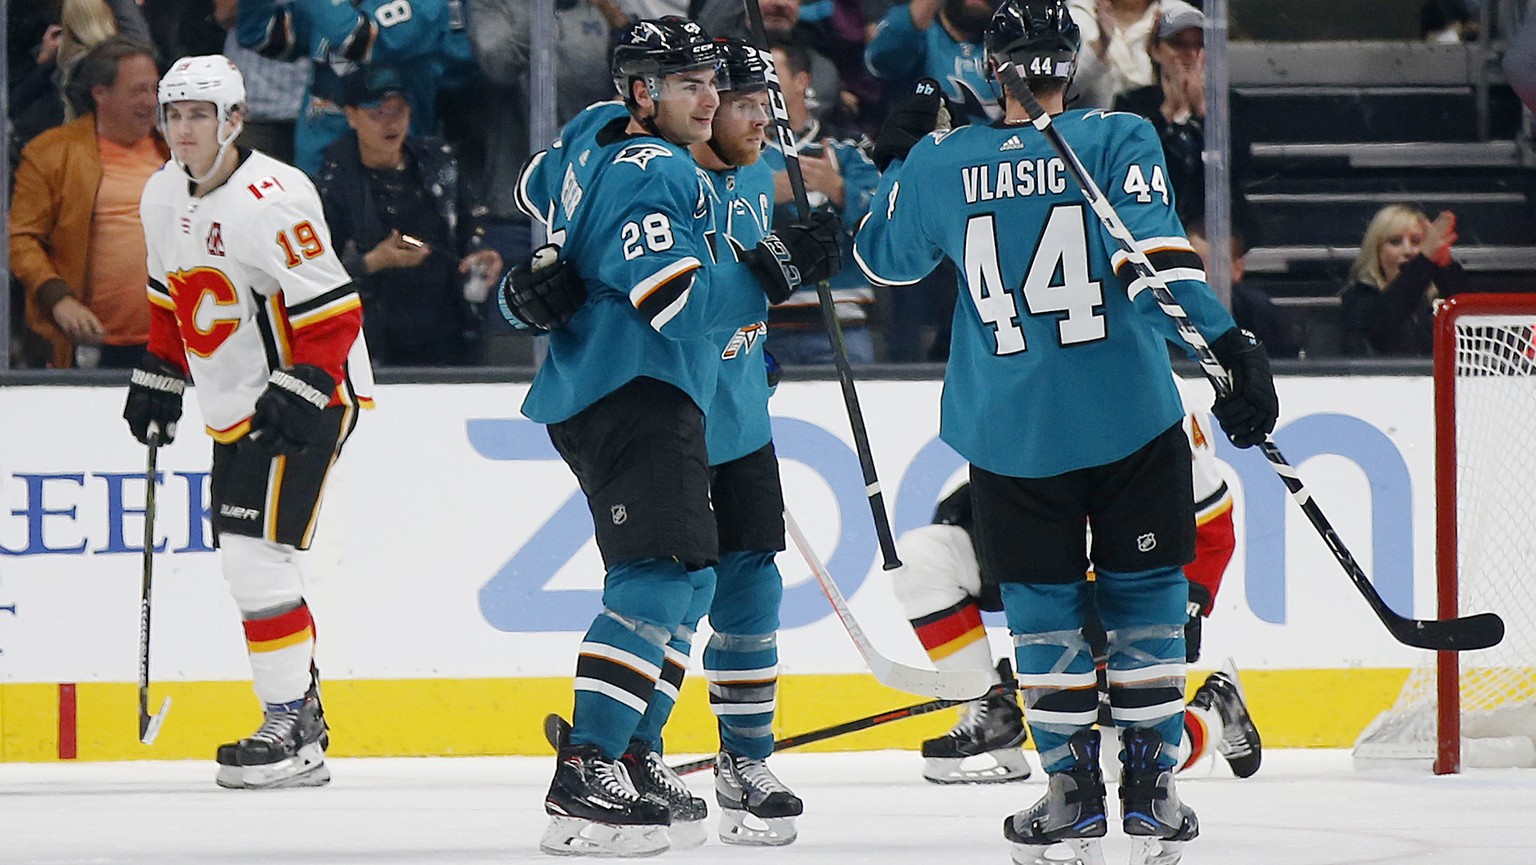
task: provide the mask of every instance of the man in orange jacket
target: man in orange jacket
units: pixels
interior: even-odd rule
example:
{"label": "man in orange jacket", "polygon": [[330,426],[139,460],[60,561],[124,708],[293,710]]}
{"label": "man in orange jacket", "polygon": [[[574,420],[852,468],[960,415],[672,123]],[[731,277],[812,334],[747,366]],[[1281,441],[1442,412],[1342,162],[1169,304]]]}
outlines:
{"label": "man in orange jacket", "polygon": [[47,364],[54,367],[88,366],[133,367],[142,355],[149,329],[145,243],[137,209],[147,178],[162,166],[170,154],[156,131],[156,85],[159,74],[150,47],[116,35],[97,45],[79,62],[69,89],[78,106],[92,106],[90,114],[40,134],[25,148],[15,176],[10,229],[10,266],[25,288],[27,326],[52,345]]}

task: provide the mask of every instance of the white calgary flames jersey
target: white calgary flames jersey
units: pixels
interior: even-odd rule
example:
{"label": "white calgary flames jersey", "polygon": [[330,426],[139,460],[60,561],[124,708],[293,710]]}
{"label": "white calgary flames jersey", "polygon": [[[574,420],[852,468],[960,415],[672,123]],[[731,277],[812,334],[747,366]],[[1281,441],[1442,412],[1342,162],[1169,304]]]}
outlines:
{"label": "white calgary flames jersey", "polygon": [[[227,182],[201,197],[192,197],[187,174],[172,161],[151,177],[143,191],[140,213],[148,248],[149,297],[158,315],[172,314],[209,434],[225,444],[244,435],[257,398],[265,389],[270,371],[303,362],[321,367],[339,379],[332,403],[371,406],[372,372],[360,329],[360,300],[332,247],[318,194],[308,177],[297,169],[258,152],[249,152]],[[163,355],[175,351],[158,345],[152,332],[151,350]]]}

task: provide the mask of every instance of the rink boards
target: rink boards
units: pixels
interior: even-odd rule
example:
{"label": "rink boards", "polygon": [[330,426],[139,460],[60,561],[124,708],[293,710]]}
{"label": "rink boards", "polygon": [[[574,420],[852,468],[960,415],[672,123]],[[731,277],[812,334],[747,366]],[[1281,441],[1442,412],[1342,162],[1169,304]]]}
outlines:
{"label": "rink boards", "polygon": [[[524,384],[381,386],[331,479],[314,548],[304,562],[336,755],[534,754],[547,752],[538,728],[544,712],[568,710],[574,652],[597,607],[601,569],[584,500],[541,429],[518,415]],[[207,757],[215,743],[253,728],[257,718],[241,636],[205,520],[209,451],[191,390],[178,441],[160,453],[152,670],[154,703],[169,694],[175,701],[160,740],[150,749],[136,743],[135,701],[145,456],[120,419],[123,392],[116,388],[0,387],[0,694],[0,760]],[[1342,747],[1391,701],[1418,653],[1390,640],[1257,452],[1237,452],[1222,440],[1218,452],[1235,493],[1238,546],[1205,636],[1207,669],[1230,653],[1242,668],[1253,711],[1269,745]],[[1286,416],[1275,437],[1387,601],[1407,615],[1433,616],[1433,497],[1431,383],[1427,377],[1287,377],[1278,382]],[[882,570],[846,418],[836,382],[787,382],[771,403],[788,502],[874,640],[887,654],[916,665],[925,661]],[[785,577],[779,731],[793,733],[924,699],[886,690],[872,681],[799,557],[792,550],[778,559]],[[963,474],[962,460],[937,438],[939,382],[869,382],[859,389],[883,488],[897,533],[928,522],[934,501]],[[691,679],[667,742],[672,751],[707,751],[715,739],[700,681]],[[951,722],[943,712],[824,743],[828,749],[910,747]],[[997,651],[1008,645],[1000,619],[988,619]],[[1209,404],[1208,387],[1190,384],[1195,402]]]}

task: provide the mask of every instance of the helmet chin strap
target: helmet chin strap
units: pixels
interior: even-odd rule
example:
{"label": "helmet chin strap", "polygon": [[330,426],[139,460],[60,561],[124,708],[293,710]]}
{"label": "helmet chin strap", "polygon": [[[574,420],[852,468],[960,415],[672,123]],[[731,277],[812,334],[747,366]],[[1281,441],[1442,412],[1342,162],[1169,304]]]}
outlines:
{"label": "helmet chin strap", "polygon": [[[221,165],[228,148],[237,138],[243,127],[243,121],[233,123],[228,135],[219,137],[219,148],[208,171],[200,176],[194,174],[188,165],[173,150],[172,157],[174,162],[178,165],[194,184],[199,185],[206,183],[216,175]],[[162,135],[166,134],[163,127]]]}

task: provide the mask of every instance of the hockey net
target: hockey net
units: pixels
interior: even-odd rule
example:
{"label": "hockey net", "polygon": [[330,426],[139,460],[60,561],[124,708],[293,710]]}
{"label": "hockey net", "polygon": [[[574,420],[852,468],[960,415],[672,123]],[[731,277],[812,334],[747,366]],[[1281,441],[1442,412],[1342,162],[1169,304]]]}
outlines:
{"label": "hockey net", "polygon": [[1434,372],[1435,380],[1438,616],[1444,618],[1491,610],[1505,618],[1505,640],[1489,650],[1433,653],[1411,672],[1394,705],[1375,719],[1355,744],[1356,766],[1419,764],[1441,774],[1459,772],[1463,764],[1474,767],[1536,766],[1536,294],[1516,295],[1462,295],[1442,303],[1436,317]]}

